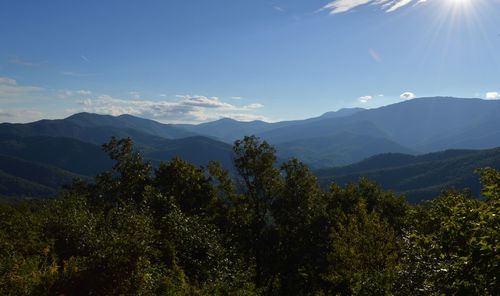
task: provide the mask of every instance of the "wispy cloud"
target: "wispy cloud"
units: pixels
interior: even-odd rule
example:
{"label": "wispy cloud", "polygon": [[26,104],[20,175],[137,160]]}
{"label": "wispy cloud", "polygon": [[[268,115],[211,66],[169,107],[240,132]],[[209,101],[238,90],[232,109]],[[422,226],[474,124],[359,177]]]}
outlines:
{"label": "wispy cloud", "polygon": [[274,5],[273,8],[275,11],[281,12],[285,12],[285,9],[283,7],[276,5]]}
{"label": "wispy cloud", "polygon": [[413,2],[413,0],[400,0],[398,1],[394,1],[390,3],[392,4],[387,4],[387,6],[382,6],[385,7],[390,7],[385,11],[388,12],[392,12],[396,10]]}
{"label": "wispy cloud", "polygon": [[11,109],[7,110],[3,109],[0,109],[0,123],[3,122],[29,122],[37,120],[46,116],[44,113],[37,110],[20,108],[16,109]]}
{"label": "wispy cloud", "polygon": [[188,95],[178,95],[177,97],[184,99],[182,100],[183,104],[197,107],[210,108],[223,108],[232,109],[236,107],[228,103],[223,102],[217,97],[210,97],[195,95],[196,96]]}
{"label": "wispy cloud", "polygon": [[79,77],[86,77],[95,76],[98,74],[86,73],[80,73],[72,71],[63,71],[59,74],[66,76]]}
{"label": "wispy cloud", "polygon": [[36,86],[23,85],[19,85],[15,79],[7,77],[0,77],[0,100],[4,102],[9,101],[15,101],[19,99],[23,99],[27,98],[31,94],[42,90],[44,89]]}
{"label": "wispy cloud", "polygon": [[88,96],[92,94],[93,93],[89,90],[59,90],[58,95],[59,98],[65,98],[74,97],[79,96],[77,97]]}
{"label": "wispy cloud", "polygon": [[413,2],[415,3],[423,2],[418,0],[334,0],[323,7],[323,10],[329,10],[331,14],[336,14],[346,12],[358,7],[365,5],[372,5],[379,6],[386,12],[392,12],[397,10]]}
{"label": "wispy cloud", "polygon": [[14,79],[6,77],[0,77],[0,86],[1,84],[6,85],[17,85],[17,81]]}
{"label": "wispy cloud", "polygon": [[257,109],[262,108],[265,106],[259,103],[254,103],[252,104],[251,104],[243,106],[243,109]]}
{"label": "wispy cloud", "polygon": [[86,62],[90,62],[90,61],[86,56],[82,55],[81,54],[81,59]]}
{"label": "wispy cloud", "polygon": [[489,100],[496,100],[500,99],[500,92],[488,92],[485,94],[485,98]]}
{"label": "wispy cloud", "polygon": [[373,60],[380,63],[381,61],[382,63],[382,59],[379,53],[375,50],[371,48],[370,47],[368,51]]}
{"label": "wispy cloud", "polygon": [[11,64],[29,67],[36,67],[40,66],[45,62],[34,62],[26,60],[14,55],[8,57],[7,62]]}
{"label": "wispy cloud", "polygon": [[401,99],[406,100],[410,100],[416,98],[416,94],[412,92],[405,92],[400,95],[400,97]]}

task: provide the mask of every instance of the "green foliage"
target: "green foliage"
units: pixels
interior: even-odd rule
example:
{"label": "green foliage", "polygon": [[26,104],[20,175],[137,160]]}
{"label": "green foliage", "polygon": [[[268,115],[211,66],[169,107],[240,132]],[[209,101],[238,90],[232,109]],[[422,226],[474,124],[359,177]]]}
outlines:
{"label": "green foliage", "polygon": [[277,167],[274,147],[254,137],[246,137],[234,144],[235,164],[239,176],[236,180],[217,163],[210,163],[206,169],[176,158],[153,169],[134,148],[130,139],[113,139],[103,147],[114,162],[113,170],[97,175],[92,183],[77,181],[56,199],[12,206],[0,204],[0,294],[5,295],[444,295],[498,295],[500,223],[500,172],[490,168],[481,171],[484,199],[475,199],[466,193],[450,191],[423,205],[411,206],[400,196],[381,190],[378,185],[366,179],[343,186],[332,184],[329,191],[323,191],[306,165],[293,158]]}
{"label": "green foliage", "polygon": [[331,286],[332,292],[344,295],[386,295],[391,294],[392,286],[398,254],[398,246],[395,233],[389,224],[380,219],[377,213],[368,214],[364,205],[360,204],[355,214],[350,214],[340,218],[335,228],[331,234],[331,250],[327,255],[329,269],[325,276],[325,278]]}
{"label": "green foliage", "polygon": [[209,178],[205,174],[203,170],[178,158],[174,158],[168,163],[161,163],[155,173],[155,187],[166,196],[174,196],[182,211],[193,214],[200,214],[207,209],[209,204],[214,201],[214,190]]}
{"label": "green foliage", "polygon": [[[434,200],[421,208],[416,209],[410,220],[412,225],[406,235],[406,245],[402,252],[406,257],[403,263],[401,273],[404,278],[402,285],[413,284],[405,287],[409,289],[419,285],[422,294],[438,294],[442,293],[464,295],[498,295],[500,288],[497,278],[500,271],[500,257],[499,253],[500,231],[500,204],[494,199],[484,201],[473,199],[469,196],[458,192],[449,192]],[[482,176],[486,192],[499,185],[498,180],[492,179],[490,174],[499,174],[495,171],[487,170]],[[497,183],[488,183],[493,180]]]}
{"label": "green foliage", "polygon": [[315,171],[322,185],[326,187],[333,181],[340,185],[344,185],[358,180],[362,177],[375,181],[387,190],[391,190],[404,195],[412,203],[417,203],[434,198],[444,190],[451,188],[460,189],[468,189],[477,196],[481,193],[481,184],[474,171],[479,168],[488,167],[500,168],[500,148],[486,150],[451,150],[415,156],[395,153],[388,153],[374,156],[352,165]]}

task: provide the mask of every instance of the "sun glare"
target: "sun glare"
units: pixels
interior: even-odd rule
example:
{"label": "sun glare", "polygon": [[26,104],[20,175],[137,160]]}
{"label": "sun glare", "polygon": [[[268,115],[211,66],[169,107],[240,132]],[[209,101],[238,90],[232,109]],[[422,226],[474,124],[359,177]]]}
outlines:
{"label": "sun glare", "polygon": [[470,0],[447,0],[451,5],[456,6],[461,6],[463,7],[468,6],[470,5],[472,1]]}

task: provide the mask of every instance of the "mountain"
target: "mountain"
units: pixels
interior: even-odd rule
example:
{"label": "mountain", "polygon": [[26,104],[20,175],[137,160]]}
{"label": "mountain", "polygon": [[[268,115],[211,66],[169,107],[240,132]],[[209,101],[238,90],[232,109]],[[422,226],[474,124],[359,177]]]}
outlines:
{"label": "mountain", "polygon": [[320,168],[347,165],[361,160],[373,155],[388,152],[413,153],[413,151],[385,137],[379,137],[368,134],[359,134],[345,131],[341,131],[334,134],[322,137],[296,140],[276,145],[280,157],[285,158],[295,157],[306,163],[312,168]]}
{"label": "mountain", "polygon": [[479,148],[483,149],[500,146],[500,100],[465,99],[446,97],[436,97],[432,98],[420,98],[407,101],[361,112],[347,118],[350,122],[365,120],[370,121],[389,134],[392,139],[405,146],[423,152],[429,152],[452,148]]}
{"label": "mountain", "polygon": [[115,116],[94,114],[88,113],[78,113],[67,118],[58,120],[41,120],[36,122],[24,124],[16,124],[6,123],[0,124],[0,134],[14,134],[20,136],[41,136],[64,137],[73,138],[98,144],[108,141],[111,136],[123,137],[124,136],[131,136],[147,143],[149,136],[161,138],[175,139],[196,136],[196,134],[168,124],[162,124],[152,120],[144,119],[128,115]]}
{"label": "mountain", "polygon": [[[37,161],[44,162],[33,150],[49,149],[45,152],[57,151],[70,147],[82,150],[75,155],[101,155],[91,162],[91,166],[97,163],[106,164],[105,155],[99,151],[102,144],[108,142],[112,136],[119,138],[129,137],[134,140],[135,146],[153,161],[168,160],[173,156],[178,156],[199,165],[205,165],[211,160],[218,160],[229,167],[232,165],[232,150],[230,145],[201,136],[177,126],[162,124],[151,120],[143,119],[128,115],[117,116],[101,115],[86,113],[79,113],[65,119],[57,120],[45,120],[24,124],[0,124],[0,142],[3,138],[8,141],[19,142],[0,148],[0,152],[6,149],[10,149],[7,154]],[[68,159],[72,149],[59,154]],[[80,173],[94,173],[93,168],[86,172],[76,171]],[[59,165],[64,159],[57,159]],[[49,162],[56,161],[53,156]],[[70,139],[80,141],[78,144]],[[82,160],[85,164],[89,159]],[[44,143],[35,143],[40,140]],[[82,142],[87,144],[84,148]],[[48,155],[42,156],[50,159]],[[57,152],[52,155],[57,157]],[[55,147],[52,151],[50,147]]]}
{"label": "mountain", "polygon": [[[127,115],[118,117],[85,113],[79,113],[62,120],[45,120],[24,124],[0,124],[0,153],[4,158],[0,165],[0,196],[19,197],[40,197],[53,196],[62,186],[77,176],[87,178],[111,168],[113,163],[102,150],[101,145],[109,141],[112,136],[119,138],[129,137],[133,139],[136,148],[143,153],[144,158],[156,165],[161,161],[167,161],[174,157],[179,157],[197,165],[207,165],[210,160],[220,161],[225,168],[232,168],[232,147],[225,143],[201,136],[181,128]],[[44,176],[51,179],[52,183],[45,182]],[[20,170],[13,171],[17,166]],[[31,173],[27,175],[22,172]]]}
{"label": "mountain", "polygon": [[[96,174],[110,169],[113,163],[98,145],[69,138],[40,136],[30,137],[23,137],[12,135],[0,134],[0,197],[12,199],[17,198],[35,198],[55,196],[62,186],[69,183],[75,178],[91,179]],[[171,140],[158,138],[154,145],[145,146],[141,149],[145,159],[150,160],[155,166],[161,161],[167,161],[174,157],[179,157],[197,165],[207,165],[209,160],[219,160],[224,167],[232,168],[232,146],[204,137],[190,137],[188,138]],[[200,146],[203,152],[200,154]]]}
{"label": "mountain", "polygon": [[342,108],[337,111],[333,111],[327,112],[322,115],[318,117],[307,119],[302,122],[309,122],[316,121],[324,119],[333,118],[337,118],[350,116],[354,114],[366,110],[362,108]]}
{"label": "mountain", "polygon": [[[298,139],[314,138],[340,130],[350,129],[350,126],[354,126],[360,122],[369,122],[386,133],[387,137],[407,147],[417,150],[434,150],[433,143],[445,137],[467,136],[472,137],[476,131],[480,133],[474,137],[495,134],[500,130],[494,126],[500,121],[500,100],[465,99],[442,97],[433,98],[422,98],[410,100],[374,109],[370,109],[355,113],[349,116],[329,118],[306,122],[294,126],[293,131],[284,127],[264,132],[260,134],[265,139],[275,143],[285,142]],[[487,145],[497,146],[500,141],[500,137],[498,141],[493,141]],[[464,137],[461,141],[468,141]],[[481,132],[483,128],[488,128]]]}
{"label": "mountain", "polygon": [[[486,149],[500,146],[500,101],[496,101],[476,99],[466,99],[443,97],[415,99],[374,109],[360,110],[346,116],[325,116],[312,120],[302,121],[292,126],[285,126],[267,130],[258,134],[262,138],[273,144],[277,145],[287,156],[295,153],[297,157],[313,165],[335,165],[351,163],[380,152],[424,153],[449,149]],[[330,152],[326,154],[321,151],[321,147],[330,147]],[[379,138],[378,147],[373,147],[373,138]],[[349,135],[343,138],[334,136],[339,134]],[[358,138],[355,145],[351,144],[353,138]],[[345,150],[341,155],[335,150]],[[330,140],[335,137],[336,144]]]}
{"label": "mountain", "polygon": [[210,160],[219,161],[226,169],[232,169],[233,165],[233,153],[231,145],[205,137],[199,136],[172,140],[165,139],[142,150],[145,158],[153,161],[156,163],[160,161],[167,161],[174,157],[179,157],[193,164],[201,166],[206,166]]}
{"label": "mountain", "polygon": [[237,121],[233,119],[225,118],[211,122],[194,125],[177,125],[180,127],[191,132],[211,137],[231,144],[235,141],[249,135],[261,134],[267,131],[282,128],[286,128],[330,118],[337,118],[349,116],[364,110],[361,108],[346,108],[336,111],[324,113],[322,116],[301,120],[285,121],[270,123],[258,120],[247,122]]}
{"label": "mountain", "polygon": [[[500,101],[436,97],[414,99],[374,109],[351,108],[325,113],[321,116],[308,119],[270,123],[262,121],[243,122],[227,119],[195,125],[164,124],[128,115],[115,116],[81,113],[60,120],[45,120],[24,124],[0,123],[0,155],[38,166],[39,171],[44,168],[47,174],[89,176],[109,168],[113,164],[99,147],[113,136],[119,138],[130,137],[146,159],[151,160],[154,164],[178,156],[197,165],[206,165],[211,160],[219,160],[227,169],[233,169],[232,141],[254,134],[276,146],[280,161],[295,156],[316,169],[353,164],[366,158],[370,159],[354,166],[322,171],[322,181],[334,176],[346,180],[365,174],[400,192],[408,193],[412,198],[422,198],[422,192],[433,192],[445,184],[460,184],[453,178],[447,183],[434,173],[451,154],[464,152],[449,152],[432,161],[420,161],[427,158],[413,155],[449,149],[486,149],[500,146]],[[39,187],[38,192],[53,192],[54,186],[29,177],[7,172],[1,167],[3,181],[31,188]],[[472,166],[488,164],[482,157],[471,160],[461,167],[458,161],[453,168],[463,176]],[[392,152],[377,162],[377,166],[361,169],[360,164],[368,166],[373,161],[370,156]],[[414,184],[401,178],[408,175],[407,170],[420,172],[421,176],[413,176]],[[386,179],[385,170],[397,170],[394,178]],[[423,182],[426,170],[436,179]],[[443,176],[451,176],[455,173],[442,169]],[[467,176],[466,184],[478,179]],[[399,166],[386,165],[401,162]],[[414,191],[421,186],[421,193]]]}
{"label": "mountain", "polygon": [[258,121],[242,122],[227,118],[224,118],[216,121],[194,125],[178,125],[185,129],[194,133],[211,137],[227,143],[233,143],[235,140],[240,139],[246,135],[250,135],[273,128],[273,124],[262,121]]}
{"label": "mountain", "polygon": [[22,137],[14,135],[0,134],[0,154],[18,158],[28,161],[54,166],[77,174],[91,176],[97,173],[108,169],[113,165],[100,146],[70,138],[41,136],[29,137]]}
{"label": "mountain", "polygon": [[186,130],[171,124],[163,124],[156,121],[141,118],[126,114],[115,117],[108,115],[101,115],[89,113],[78,113],[63,120],[66,122],[74,123],[79,126],[86,127],[110,127],[138,131],[147,134],[159,137],[171,139],[176,139],[196,136],[197,134]]}
{"label": "mountain", "polygon": [[76,178],[84,178],[86,177],[69,172],[53,166],[32,162],[9,156],[0,155],[0,198],[6,199],[14,197],[18,198],[49,197],[53,197],[62,186],[69,183]]}
{"label": "mountain", "polygon": [[374,156],[355,164],[343,167],[317,170],[315,174],[322,185],[326,186],[332,182],[344,185],[350,182],[355,182],[364,177],[375,181],[380,184],[382,188],[404,194],[410,202],[417,202],[437,196],[442,191],[450,188],[461,189],[469,189],[476,195],[480,194],[479,176],[474,171],[479,168],[490,167],[500,169],[500,148],[486,150],[452,150],[416,156],[401,154],[383,154]]}

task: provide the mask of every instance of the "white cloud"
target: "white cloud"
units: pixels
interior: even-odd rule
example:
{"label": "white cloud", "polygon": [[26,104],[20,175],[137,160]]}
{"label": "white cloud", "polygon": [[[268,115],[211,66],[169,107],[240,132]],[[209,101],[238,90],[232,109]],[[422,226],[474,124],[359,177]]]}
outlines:
{"label": "white cloud", "polygon": [[240,96],[234,96],[230,98],[234,100],[239,100],[244,99]]}
{"label": "white cloud", "polygon": [[236,107],[228,103],[223,102],[217,97],[210,97],[195,95],[196,96],[186,95],[179,95],[176,97],[182,98],[185,105],[189,105],[194,106],[208,108],[223,108],[232,109]]}
{"label": "white cloud", "polygon": [[31,122],[39,119],[44,117],[46,115],[45,114],[37,110],[25,109],[19,108],[6,110],[4,109],[0,109],[0,123],[3,122],[8,122],[12,123],[16,122]]}
{"label": "white cloud", "polygon": [[90,98],[86,98],[88,99],[85,99],[81,101],[79,101],[80,104],[86,106],[91,106],[93,103],[91,99]]}
{"label": "white cloud", "polygon": [[61,98],[65,98],[79,96],[88,96],[92,94],[93,93],[89,90],[60,90],[58,96]]}
{"label": "white cloud", "polygon": [[19,85],[16,80],[8,77],[0,77],[0,100],[5,101],[15,101],[21,99],[25,100],[30,98],[31,95],[44,89],[39,87],[33,86],[23,85]]}
{"label": "white cloud", "polygon": [[405,92],[400,95],[400,97],[401,99],[406,100],[410,100],[416,98],[416,95],[414,93],[410,92]]}
{"label": "white cloud", "polygon": [[359,101],[362,103],[368,103],[371,99],[372,101],[373,97],[369,95],[365,96],[363,96],[359,97]]}
{"label": "white cloud", "polygon": [[243,106],[235,106],[222,101],[217,97],[182,95],[177,96],[180,100],[175,101],[127,100],[115,98],[108,95],[101,95],[94,98],[88,98],[78,101],[82,111],[104,114],[114,115],[129,114],[142,117],[154,119],[160,121],[172,123],[203,122],[201,121],[215,120],[223,117],[246,121],[253,120],[267,120],[264,116],[253,114],[252,111],[263,107],[263,104],[255,103]]}
{"label": "white cloud", "polygon": [[[357,7],[370,4],[372,5],[381,6],[382,9],[387,12],[392,12],[413,2],[417,0],[334,0],[323,7],[323,9],[330,11],[330,14],[336,14],[346,12],[351,10]],[[422,1],[417,1],[417,3]]]}
{"label": "white cloud", "polygon": [[255,109],[262,108],[265,106],[259,103],[252,103],[254,104],[250,104],[243,107],[245,109]]}
{"label": "white cloud", "polygon": [[485,94],[485,98],[489,100],[495,100],[500,99],[500,92],[488,92]]}
{"label": "white cloud", "polygon": [[398,9],[411,3],[414,0],[400,0],[395,2],[394,3],[394,4],[387,9],[386,12],[392,12]]}
{"label": "white cloud", "polygon": [[356,7],[367,4],[373,1],[374,0],[336,0],[332,2],[331,2],[323,7],[323,9],[331,10],[330,12],[331,14],[335,14],[339,13],[346,12]]}

